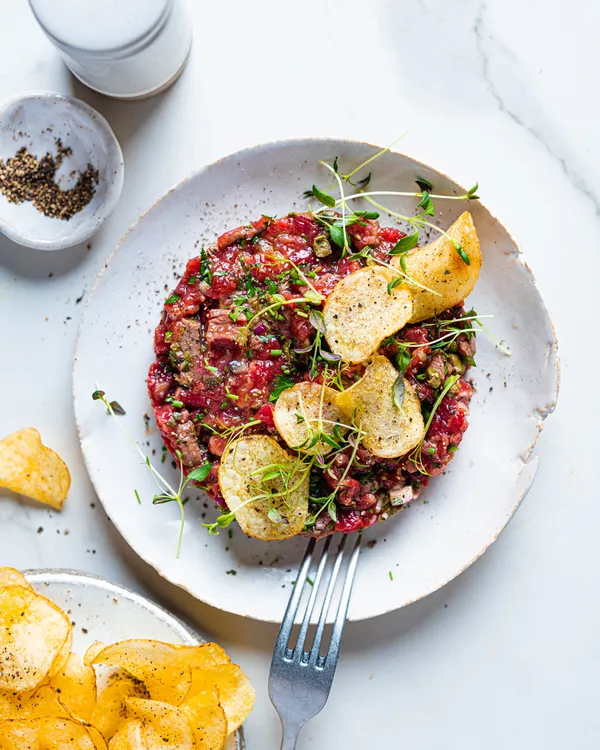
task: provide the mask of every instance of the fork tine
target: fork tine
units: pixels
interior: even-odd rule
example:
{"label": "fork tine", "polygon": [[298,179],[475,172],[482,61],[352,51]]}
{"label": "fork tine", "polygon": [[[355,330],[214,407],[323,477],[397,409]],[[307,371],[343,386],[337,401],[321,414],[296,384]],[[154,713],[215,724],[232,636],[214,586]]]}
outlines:
{"label": "fork tine", "polygon": [[289,638],[294,622],[306,579],[309,571],[316,540],[312,538],[307,547],[297,578],[294,590],[288,604],[280,629],[275,648],[275,653],[281,652],[282,655],[285,655]]}
{"label": "fork tine", "polygon": [[314,580],[310,597],[307,605],[295,648],[294,649],[294,655],[299,654],[302,660],[303,654],[304,645],[310,624],[313,610],[315,605],[321,580],[327,561],[331,541],[331,537],[328,537],[323,548],[317,572]]}
{"label": "fork tine", "polygon": [[325,664],[332,664],[333,669],[335,669],[338,657],[350,599],[355,574],[357,567],[361,541],[361,536],[358,534],[350,560],[342,593],[339,603],[328,650],[325,659]]}
{"label": "fork tine", "polygon": [[346,543],[347,535],[343,535],[342,539],[339,545],[335,562],[329,581],[326,593],[313,642],[309,656],[308,665],[315,666],[318,660],[321,642],[327,618],[328,611],[330,606],[334,591],[336,582],[342,562],[344,554],[344,548]]}

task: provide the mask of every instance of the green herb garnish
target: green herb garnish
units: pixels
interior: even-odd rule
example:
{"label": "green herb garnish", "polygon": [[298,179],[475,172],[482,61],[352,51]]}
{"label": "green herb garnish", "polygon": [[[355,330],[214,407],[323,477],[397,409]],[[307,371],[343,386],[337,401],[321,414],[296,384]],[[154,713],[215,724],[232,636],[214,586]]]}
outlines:
{"label": "green herb garnish", "polygon": [[286,374],[281,375],[277,375],[274,379],[274,387],[271,392],[269,400],[273,402],[277,400],[282,392],[290,388],[295,384],[291,377]]}

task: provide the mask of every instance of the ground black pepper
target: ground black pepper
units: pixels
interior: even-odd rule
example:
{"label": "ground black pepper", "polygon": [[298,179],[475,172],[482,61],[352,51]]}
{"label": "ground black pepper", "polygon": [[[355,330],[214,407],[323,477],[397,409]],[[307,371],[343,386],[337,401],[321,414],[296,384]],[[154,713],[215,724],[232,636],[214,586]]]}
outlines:
{"label": "ground black pepper", "polygon": [[40,159],[30,153],[26,147],[22,147],[15,155],[5,161],[0,159],[0,192],[12,203],[32,202],[36,209],[48,217],[68,220],[88,205],[92,198],[99,180],[98,171],[89,163],[83,173],[70,173],[73,177],[77,174],[77,183],[71,188],[64,191],[56,181],[56,174],[66,156],[72,155],[72,150],[58,139],[56,143],[57,151],[55,157],[49,152]]}

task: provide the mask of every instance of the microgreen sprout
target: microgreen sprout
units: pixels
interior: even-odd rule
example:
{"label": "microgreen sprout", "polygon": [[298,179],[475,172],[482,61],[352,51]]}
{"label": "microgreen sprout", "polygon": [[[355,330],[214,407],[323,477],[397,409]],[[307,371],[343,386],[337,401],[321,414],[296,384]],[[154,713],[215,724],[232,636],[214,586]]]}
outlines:
{"label": "microgreen sprout", "polygon": [[286,299],[283,295],[277,294],[270,295],[274,301],[271,304],[255,313],[240,330],[242,335],[247,334],[251,326],[258,318],[271,311],[277,311],[282,307],[290,305],[300,305],[305,303],[310,304],[317,305],[321,304],[323,298],[319,293],[309,290],[303,296],[290,299]]}
{"label": "microgreen sprout", "polygon": [[[315,503],[320,503],[320,506],[314,514],[306,520],[305,525],[309,527],[314,525],[318,517],[326,510],[334,522],[338,519],[337,518],[335,507],[335,502],[339,489],[343,487],[345,480],[355,461],[360,443],[365,434],[360,424],[353,427],[353,437],[351,454],[349,460],[341,477],[336,486],[329,495],[322,497],[317,497],[311,496],[310,500]],[[347,444],[334,453],[329,463],[325,463],[319,467],[324,473],[334,461],[336,455],[347,447]]]}
{"label": "microgreen sprout", "polygon": [[[117,418],[117,424],[126,437],[131,441],[143,462],[148,468],[158,488],[158,492],[153,499],[153,504],[161,504],[171,502],[176,502],[180,508],[181,518],[176,557],[180,556],[185,520],[185,514],[183,494],[191,482],[201,483],[206,479],[212,467],[211,463],[206,463],[190,472],[186,477],[183,470],[182,456],[181,452],[176,451],[180,472],[179,484],[176,489],[166,480],[154,466],[147,455],[143,452],[136,441],[123,426]],[[93,400],[102,402],[111,416],[116,418],[116,413],[111,402],[107,399],[104,391],[97,389],[92,395]],[[138,491],[134,490],[136,499],[141,505],[141,500]]]}
{"label": "microgreen sprout", "polygon": [[[432,349],[446,349],[448,345],[454,343],[461,334],[465,334],[469,335],[484,332],[495,346],[498,349],[506,356],[511,356],[511,351],[500,342],[495,339],[481,321],[482,318],[493,318],[493,315],[482,315],[468,314],[461,318],[457,318],[450,320],[438,320],[434,323],[420,324],[426,327],[437,326],[440,330],[440,335],[436,338],[430,341],[418,343],[416,342],[403,342],[403,347],[410,349],[418,349],[428,345]],[[460,324],[466,321],[471,322],[471,327],[461,328]],[[477,329],[474,325],[478,325]]]}
{"label": "microgreen sprout", "polygon": [[[331,239],[342,249],[342,258],[350,252],[346,228],[357,221],[357,212],[352,212],[348,206],[349,201],[364,199],[380,210],[411,225],[415,232],[412,236],[413,247],[417,245],[419,229],[428,228],[444,236],[451,242],[459,256],[466,265],[470,265],[470,259],[462,245],[451,237],[446,231],[429,221],[427,217],[435,217],[435,210],[433,199],[454,200],[478,200],[478,183],[461,195],[443,195],[433,193],[433,185],[427,179],[419,177],[415,180],[421,192],[414,192],[383,190],[366,190],[371,178],[371,173],[364,180],[354,183],[351,178],[365,167],[390,149],[396,142],[377,152],[348,173],[344,174],[340,172],[337,157],[334,161],[333,166],[322,160],[318,163],[327,168],[334,176],[341,196],[337,199],[313,185],[312,189],[305,192],[305,197],[314,196],[322,203],[322,207],[312,211],[314,218],[329,227]],[[386,196],[418,198],[417,208],[421,209],[420,213],[410,216],[399,213],[388,208],[373,198]],[[345,195],[343,185],[344,181],[358,188],[356,193]],[[341,211],[341,218],[336,218],[335,210]],[[362,212],[365,219],[369,212]],[[402,282],[394,282],[395,287]]]}
{"label": "microgreen sprout", "polygon": [[[248,475],[251,479],[251,484],[257,493],[243,502],[233,511],[223,513],[217,517],[216,521],[212,523],[202,523],[201,525],[206,528],[209,536],[218,535],[219,529],[228,527],[235,518],[239,510],[253,503],[263,500],[267,500],[271,503],[277,499],[284,499],[297,490],[303,483],[312,466],[312,461],[307,464],[301,463],[302,469],[298,468],[300,463],[291,461],[279,464],[270,464],[253,471]],[[282,486],[282,490],[276,491],[268,487],[268,483],[276,479]],[[237,446],[234,451],[233,466],[239,473],[243,473],[244,469],[236,469],[236,462]],[[301,477],[292,486],[291,483],[298,473]],[[274,520],[273,513],[268,514],[270,520]],[[270,505],[273,510],[278,513],[274,506]]]}
{"label": "microgreen sprout", "polygon": [[417,467],[420,472],[424,474],[428,474],[423,463],[422,451],[424,442],[435,415],[447,393],[456,385],[460,378],[460,374],[451,376],[447,379],[434,404],[426,422],[422,439],[408,457]]}
{"label": "microgreen sprout", "polygon": [[[309,299],[313,299],[312,304],[319,304],[323,301],[323,297],[309,280],[308,275],[303,272],[299,266],[290,259],[278,253],[270,254],[265,256],[266,259],[270,260],[272,264],[278,265],[283,264],[287,264],[291,265],[305,285],[309,287],[312,293],[308,295]],[[305,298],[307,295],[305,292]]]}

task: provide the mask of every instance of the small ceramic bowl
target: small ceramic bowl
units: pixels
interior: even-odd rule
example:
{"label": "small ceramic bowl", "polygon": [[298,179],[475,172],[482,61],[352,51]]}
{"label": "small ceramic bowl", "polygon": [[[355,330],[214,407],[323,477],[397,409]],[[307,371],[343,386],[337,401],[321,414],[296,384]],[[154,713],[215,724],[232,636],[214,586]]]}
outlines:
{"label": "small ceramic bowl", "polygon": [[90,163],[98,172],[98,179],[92,199],[86,206],[67,220],[45,216],[29,201],[13,204],[0,190],[0,231],[17,243],[42,250],[58,250],[84,241],[97,231],[114,209],[121,193],[124,176],[124,166],[121,148],[107,121],[96,111],[80,100],[52,93],[32,92],[15,97],[0,105],[0,158],[5,162],[23,147],[39,159],[48,153],[57,156],[57,140],[73,152],[65,157],[57,173],[57,181],[63,190],[74,186],[78,173],[84,173]]}

